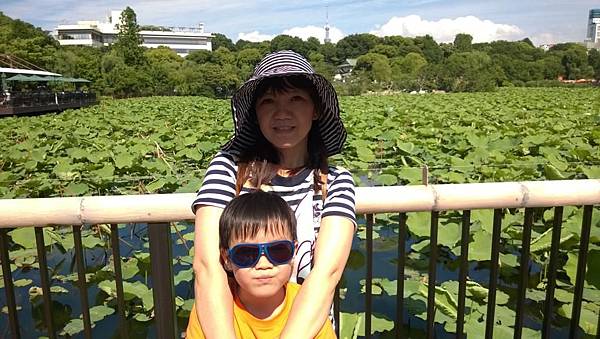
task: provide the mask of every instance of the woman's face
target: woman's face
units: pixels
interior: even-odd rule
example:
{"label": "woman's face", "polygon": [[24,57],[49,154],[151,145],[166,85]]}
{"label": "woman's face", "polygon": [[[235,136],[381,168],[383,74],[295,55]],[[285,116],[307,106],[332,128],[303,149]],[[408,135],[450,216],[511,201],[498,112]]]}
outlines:
{"label": "woman's face", "polygon": [[267,140],[277,149],[283,153],[295,153],[302,154],[307,153],[307,137],[312,125],[312,122],[318,118],[313,101],[308,91],[296,88],[292,88],[285,91],[275,92],[271,90],[266,91],[263,95],[257,98],[256,105],[257,120],[261,131]]}

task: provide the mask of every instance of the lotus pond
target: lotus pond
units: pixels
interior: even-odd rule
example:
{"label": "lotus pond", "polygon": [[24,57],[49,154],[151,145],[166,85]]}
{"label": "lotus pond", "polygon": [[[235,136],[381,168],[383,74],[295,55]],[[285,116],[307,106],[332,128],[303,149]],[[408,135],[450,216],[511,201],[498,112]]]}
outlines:
{"label": "lotus pond", "polygon": [[[487,93],[475,93],[344,97],[340,99],[348,135],[345,151],[331,160],[351,170],[358,185],[419,184],[422,165],[429,166],[431,183],[600,178],[600,89],[543,89],[519,88]],[[154,97],[122,100],[104,100],[99,106],[40,116],[2,118],[0,122],[0,197],[7,198],[182,192],[193,192],[199,187],[208,161],[233,130],[228,101],[191,97]],[[130,331],[133,337],[154,337],[154,328],[146,224],[118,225]],[[56,325],[62,335],[83,338],[71,227],[44,228],[52,286],[53,312]],[[381,338],[394,336],[398,216],[381,214],[375,218],[373,330]],[[116,333],[115,293],[107,225],[84,226],[83,234],[94,333]],[[15,281],[20,324],[24,338],[45,336],[33,229],[11,230],[11,270]],[[465,326],[469,339],[484,335],[493,211],[472,211],[469,250],[469,266]],[[429,213],[409,213],[406,272],[404,325],[413,338],[423,336],[425,325],[426,282],[429,246]],[[438,337],[451,337],[456,328],[460,215],[456,212],[440,213],[436,301],[436,330]],[[523,217],[523,210],[505,209],[503,215],[495,333],[500,338],[512,336]],[[572,305],[582,214],[580,207],[564,208],[553,328],[553,337],[566,334]],[[553,212],[540,208],[535,214],[531,248],[531,267],[527,298],[524,337],[540,337]],[[361,219],[342,284],[341,323],[342,338],[364,336],[365,221]],[[595,335],[600,309],[600,212],[596,209],[593,219],[579,334],[591,337]],[[172,224],[175,278],[180,329],[185,327],[192,300],[191,280],[192,225],[184,222]],[[5,307],[0,315],[0,336],[4,336],[9,323]],[[4,285],[0,278],[0,308],[5,306]]]}

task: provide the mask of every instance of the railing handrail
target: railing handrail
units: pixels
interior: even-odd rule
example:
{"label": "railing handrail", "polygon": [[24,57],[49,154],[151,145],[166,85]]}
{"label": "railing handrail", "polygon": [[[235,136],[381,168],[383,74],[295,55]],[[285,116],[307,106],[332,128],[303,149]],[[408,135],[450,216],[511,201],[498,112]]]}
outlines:
{"label": "railing handrail", "polygon": [[[578,205],[593,205],[600,204],[600,179],[595,179],[577,180],[506,182],[402,186],[368,187],[356,187],[356,205],[357,213],[372,213],[461,210],[507,208],[544,207]],[[146,222],[166,222],[195,219],[190,207],[196,195],[192,193],[176,193],[172,194],[160,194],[105,196],[11,199],[0,199],[0,228],[54,225],[71,225]]]}

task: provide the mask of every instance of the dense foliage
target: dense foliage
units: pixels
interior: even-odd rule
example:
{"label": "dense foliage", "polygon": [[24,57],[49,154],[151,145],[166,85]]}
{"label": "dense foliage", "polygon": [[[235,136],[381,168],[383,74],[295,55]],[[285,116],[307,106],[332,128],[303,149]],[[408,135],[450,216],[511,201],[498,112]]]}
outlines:
{"label": "dense foliage", "polygon": [[[600,178],[600,93],[595,89],[511,89],[488,93],[474,93],[341,97],[342,114],[349,133],[346,149],[332,161],[350,169],[359,185],[417,184],[421,181],[421,165],[428,164],[432,183],[582,178]],[[154,97],[104,101],[98,106],[41,116],[3,118],[0,130],[0,196],[4,198],[167,192],[194,192],[199,186],[207,163],[232,132],[229,101],[194,97]],[[138,225],[119,225],[126,256],[122,261],[128,312],[133,337],[147,337],[153,314],[152,290],[148,288],[149,264],[145,227]],[[493,211],[472,211],[468,257],[470,261],[465,328],[469,338],[482,338],[484,331]],[[114,333],[116,293],[106,224],[83,229],[83,244],[87,248],[90,294],[95,296],[91,311],[96,333]],[[83,331],[77,297],[67,298],[76,287],[72,264],[73,242],[70,228],[44,228],[44,233],[51,257],[55,324],[63,336]],[[392,335],[396,287],[395,274],[398,220],[396,215],[379,215],[375,218],[375,313],[373,331]],[[428,213],[409,213],[405,303],[412,335],[420,336],[425,313],[430,222]],[[460,214],[456,212],[440,213],[438,240],[440,251],[438,282],[436,290],[436,323],[448,333],[455,331],[457,312],[457,258],[460,253]],[[499,286],[497,292],[495,337],[512,337],[523,210],[504,209],[502,225]],[[531,244],[531,269],[527,298],[525,337],[539,336],[547,274],[553,211],[537,209]],[[582,214],[581,209],[566,207],[563,216],[553,336],[562,337],[572,306]],[[36,314],[37,329],[42,336],[41,303],[33,228],[22,228],[10,232],[13,276],[19,292],[20,318],[29,322],[23,312]],[[353,338],[364,333],[364,264],[365,224],[362,218],[342,285],[342,337]],[[172,230],[179,323],[184,327],[191,305],[193,224],[175,223]],[[600,258],[600,212],[594,212],[580,331],[589,335],[595,334],[600,302],[600,278],[594,265]]]}
{"label": "dense foliage", "polygon": [[[595,89],[503,89],[494,93],[341,97],[343,117],[349,133],[345,150],[336,160],[354,172],[358,180],[370,178],[381,184],[413,183],[420,181],[420,167],[425,164],[430,167],[435,182],[474,182],[599,177],[600,153],[600,93]],[[192,191],[198,187],[202,172],[219,147],[227,140],[233,129],[228,101],[194,97],[155,97],[127,100],[105,100],[99,106],[34,117],[3,117],[0,138],[0,183],[0,197],[41,197],[89,194],[126,194],[140,192],[157,192]]]}
{"label": "dense foliage", "polygon": [[349,35],[336,43],[321,44],[316,38],[303,39],[286,35],[279,35],[271,40],[260,43],[238,40],[235,44],[223,34],[214,34],[212,51],[196,51],[183,58],[168,48],[147,49],[137,46],[139,28],[134,11],[128,7],[121,17],[119,38],[114,45],[97,49],[83,46],[61,46],[41,30],[19,20],[13,20],[0,13],[0,53],[10,53],[67,76],[84,77],[93,81],[93,88],[101,94],[121,97],[159,95],[200,95],[219,98],[229,96],[251,73],[255,64],[268,52],[285,49],[295,50],[309,59],[318,72],[332,79],[340,65],[346,63],[348,59],[357,59],[355,72],[334,83],[341,94],[358,94],[366,91],[401,90],[489,91],[501,86],[545,85],[559,86],[558,79],[600,78],[600,52],[593,50],[588,51],[581,45],[574,43],[557,44],[547,51],[534,47],[529,39],[518,41],[497,41],[486,43],[473,43],[469,34],[458,34],[453,43],[438,43],[429,35],[414,38],[395,36],[378,37],[367,33]]}

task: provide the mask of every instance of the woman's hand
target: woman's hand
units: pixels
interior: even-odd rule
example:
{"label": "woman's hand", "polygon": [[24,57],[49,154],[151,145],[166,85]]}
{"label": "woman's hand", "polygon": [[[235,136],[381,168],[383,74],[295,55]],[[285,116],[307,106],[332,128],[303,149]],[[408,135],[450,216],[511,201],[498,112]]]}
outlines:
{"label": "woman's hand", "polygon": [[194,244],[194,252],[193,267],[195,275],[194,285],[196,313],[189,316],[198,316],[205,338],[226,338],[236,339],[233,325],[233,300],[231,292],[228,286],[227,276],[220,262],[219,237],[219,230],[218,221],[223,210],[217,207],[207,206],[201,206],[196,210]]}
{"label": "woman's hand", "polygon": [[285,327],[282,332],[281,338],[314,338],[318,333],[328,317],[335,290],[343,272],[350,252],[354,231],[354,224],[350,219],[339,216],[326,216],[322,220],[315,248],[315,252],[313,260],[314,265],[307,278],[303,283],[293,305]]}

